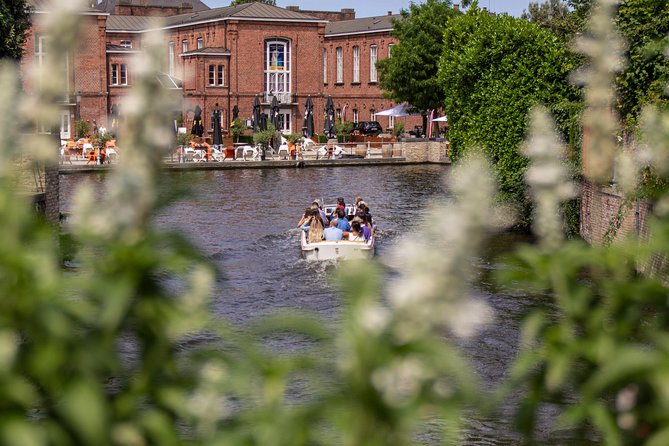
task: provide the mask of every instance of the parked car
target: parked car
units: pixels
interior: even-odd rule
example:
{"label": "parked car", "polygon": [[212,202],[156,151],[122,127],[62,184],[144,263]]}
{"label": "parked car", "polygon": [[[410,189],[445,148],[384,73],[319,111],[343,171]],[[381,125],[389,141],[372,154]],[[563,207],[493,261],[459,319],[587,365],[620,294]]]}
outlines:
{"label": "parked car", "polygon": [[375,121],[362,121],[355,124],[353,129],[352,134],[356,135],[371,136],[376,136],[381,133],[383,130],[379,122]]}

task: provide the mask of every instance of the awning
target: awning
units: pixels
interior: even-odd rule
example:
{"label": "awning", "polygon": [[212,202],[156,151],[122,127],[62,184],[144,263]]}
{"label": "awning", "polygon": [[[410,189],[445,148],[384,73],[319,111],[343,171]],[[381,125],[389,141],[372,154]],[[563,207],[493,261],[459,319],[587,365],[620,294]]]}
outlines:
{"label": "awning", "polygon": [[444,116],[443,116],[433,119],[432,122],[448,122],[448,119],[446,115]]}
{"label": "awning", "polygon": [[421,114],[416,111],[416,109],[407,103],[404,103],[387,110],[381,111],[376,113],[375,116],[390,116],[394,117],[411,116],[417,116]]}
{"label": "awning", "polygon": [[171,90],[180,90],[182,87],[182,82],[181,80],[170,75],[166,73],[160,73],[156,76],[159,82],[163,88]]}

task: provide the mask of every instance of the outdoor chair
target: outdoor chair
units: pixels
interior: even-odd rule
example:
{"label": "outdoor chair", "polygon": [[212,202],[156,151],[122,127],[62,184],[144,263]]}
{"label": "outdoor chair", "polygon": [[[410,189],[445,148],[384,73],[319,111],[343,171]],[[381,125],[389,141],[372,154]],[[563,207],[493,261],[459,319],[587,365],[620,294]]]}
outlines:
{"label": "outdoor chair", "polygon": [[286,159],[290,157],[290,150],[288,145],[286,144],[282,144],[279,148],[277,152],[277,156],[280,157],[284,156],[285,158],[283,159]]}

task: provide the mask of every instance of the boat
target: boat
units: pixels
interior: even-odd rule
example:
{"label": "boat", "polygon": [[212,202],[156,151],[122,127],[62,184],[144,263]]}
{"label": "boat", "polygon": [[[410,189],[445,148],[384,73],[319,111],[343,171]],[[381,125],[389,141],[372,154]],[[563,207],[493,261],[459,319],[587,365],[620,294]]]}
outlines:
{"label": "boat", "polygon": [[[347,259],[370,259],[374,255],[375,234],[367,241],[360,241],[338,240],[334,241],[326,240],[314,243],[309,243],[307,239],[307,233],[301,230],[301,247],[303,256],[308,260],[324,260]],[[323,209],[328,217],[333,213],[337,206],[338,205],[324,205]],[[355,213],[355,207],[352,205],[347,205],[345,209],[346,215],[352,217]]]}

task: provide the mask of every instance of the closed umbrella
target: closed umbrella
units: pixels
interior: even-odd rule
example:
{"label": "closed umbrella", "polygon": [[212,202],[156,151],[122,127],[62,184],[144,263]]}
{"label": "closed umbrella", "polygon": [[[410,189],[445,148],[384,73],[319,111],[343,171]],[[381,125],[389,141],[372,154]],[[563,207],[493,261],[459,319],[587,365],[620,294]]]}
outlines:
{"label": "closed umbrella", "polygon": [[324,128],[324,132],[329,138],[333,138],[336,136],[335,119],[335,110],[333,101],[331,96],[328,96],[325,109],[326,116]]}
{"label": "closed umbrella", "polygon": [[222,144],[221,120],[221,112],[218,107],[213,110],[212,116],[212,123],[213,129],[212,140],[213,144],[218,146]]}
{"label": "closed umbrella", "polygon": [[304,134],[305,137],[310,138],[313,136],[314,132],[313,108],[313,103],[310,96],[308,96],[305,107]]}
{"label": "closed umbrella", "polygon": [[192,134],[198,137],[202,137],[204,132],[204,128],[202,120],[202,109],[197,104],[194,110],[194,118],[191,133]]}
{"label": "closed umbrella", "polygon": [[276,96],[273,96],[273,98],[271,104],[271,120],[273,127],[274,125],[275,130],[280,130],[279,125],[279,108],[278,101]]}
{"label": "closed umbrella", "polygon": [[260,111],[261,107],[259,99],[257,95],[254,99],[253,106],[253,128],[254,132],[261,130],[261,113]]}

